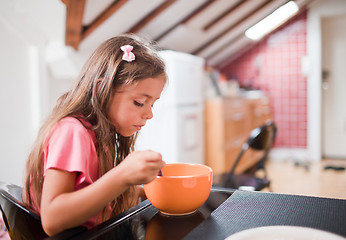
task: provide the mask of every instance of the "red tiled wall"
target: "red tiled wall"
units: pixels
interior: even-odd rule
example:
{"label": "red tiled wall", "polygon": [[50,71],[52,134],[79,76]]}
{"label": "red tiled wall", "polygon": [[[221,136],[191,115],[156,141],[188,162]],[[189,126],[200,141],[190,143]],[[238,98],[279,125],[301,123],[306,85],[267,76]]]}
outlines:
{"label": "red tiled wall", "polygon": [[219,70],[226,75],[228,79],[238,79],[240,85],[263,90],[269,96],[273,114],[273,118],[278,127],[278,131],[276,140],[275,147],[294,148],[306,148],[307,144],[307,78],[302,74],[301,67],[302,57],[307,56],[306,36],[307,28],[307,24],[306,20],[307,16],[306,11],[296,17],[261,41],[243,55],[233,61],[227,66]]}

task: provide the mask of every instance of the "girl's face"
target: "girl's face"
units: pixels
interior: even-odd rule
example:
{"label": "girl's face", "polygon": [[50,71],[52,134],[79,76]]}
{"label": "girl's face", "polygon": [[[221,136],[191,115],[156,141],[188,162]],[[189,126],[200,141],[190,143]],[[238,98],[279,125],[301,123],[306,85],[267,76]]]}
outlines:
{"label": "girl's face", "polygon": [[164,77],[159,77],[155,78],[147,78],[142,80],[135,84],[121,87],[114,93],[110,100],[107,111],[109,117],[119,134],[126,137],[131,136],[137,131],[138,131],[145,125],[147,120],[153,118],[152,107],[155,102],[160,96],[166,81]]}

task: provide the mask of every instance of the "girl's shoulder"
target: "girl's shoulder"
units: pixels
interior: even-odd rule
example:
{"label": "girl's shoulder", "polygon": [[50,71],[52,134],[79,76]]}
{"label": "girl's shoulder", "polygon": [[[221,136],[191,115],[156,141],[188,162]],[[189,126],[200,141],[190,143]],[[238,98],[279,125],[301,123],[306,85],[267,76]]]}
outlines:
{"label": "girl's shoulder", "polygon": [[69,117],[66,117],[62,118],[59,122],[59,124],[75,124],[80,125],[81,123],[82,122],[78,119],[77,118],[68,116]]}
{"label": "girl's shoulder", "polygon": [[87,121],[81,118],[72,117],[68,116],[61,119],[58,124],[60,126],[82,127],[87,129],[91,129],[92,125]]}
{"label": "girl's shoulder", "polygon": [[95,133],[92,129],[92,124],[82,118],[71,117],[69,116],[70,117],[65,117],[61,119],[53,129],[53,132],[69,132],[73,132],[75,133],[80,132],[80,133],[84,132],[84,134],[90,135],[92,138],[94,142],[95,140]]}

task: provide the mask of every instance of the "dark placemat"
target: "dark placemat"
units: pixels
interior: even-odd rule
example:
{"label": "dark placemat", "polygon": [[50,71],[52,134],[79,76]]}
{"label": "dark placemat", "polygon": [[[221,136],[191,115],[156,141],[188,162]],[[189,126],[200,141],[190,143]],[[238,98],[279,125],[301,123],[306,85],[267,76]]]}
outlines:
{"label": "dark placemat", "polygon": [[301,226],[313,228],[335,233],[346,237],[346,200],[314,197],[280,194],[261,192],[240,191],[238,190],[214,211],[209,218],[204,221],[183,239],[196,239],[200,240],[205,239],[224,239],[234,233],[247,229],[264,226],[279,225]]}

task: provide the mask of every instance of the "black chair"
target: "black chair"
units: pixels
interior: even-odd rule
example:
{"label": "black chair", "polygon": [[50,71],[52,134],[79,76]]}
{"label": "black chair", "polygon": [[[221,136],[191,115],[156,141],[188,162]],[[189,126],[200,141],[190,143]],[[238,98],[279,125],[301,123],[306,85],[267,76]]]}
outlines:
{"label": "black chair", "polygon": [[23,205],[21,197],[22,188],[18,186],[10,184],[1,184],[0,189],[0,206],[2,214],[3,219],[11,239],[43,239],[47,237],[45,233],[42,228],[40,217],[30,211]]}
{"label": "black chair", "polygon": [[[269,119],[265,124],[259,127],[252,130],[248,139],[243,145],[241,150],[238,155],[230,171],[226,174],[222,176],[219,185],[223,187],[230,188],[238,189],[241,187],[249,187],[253,190],[259,191],[265,188],[270,188],[270,181],[267,176],[265,165],[270,151],[274,142],[276,136],[277,128],[274,122]],[[252,168],[241,174],[236,174],[235,171],[240,161],[246,161],[246,158],[243,158],[245,153],[249,151],[254,151],[257,153],[254,155],[260,159],[254,161],[258,163]],[[263,177],[256,176],[259,170],[263,170]]]}
{"label": "black chair", "polygon": [[[16,185],[10,184],[0,183],[0,208],[4,222],[8,231],[9,235],[11,239],[20,240],[27,240],[32,239],[39,240],[44,239],[48,237],[44,231],[42,227],[40,217],[26,208],[22,201],[22,188]],[[68,230],[67,230],[52,237],[51,239],[68,239],[86,229],[85,227],[78,227]]]}

